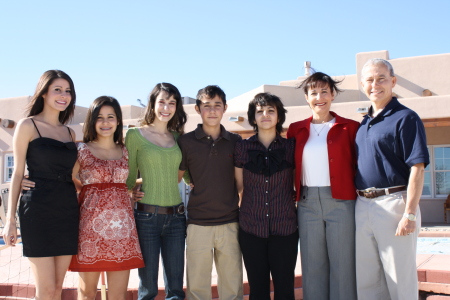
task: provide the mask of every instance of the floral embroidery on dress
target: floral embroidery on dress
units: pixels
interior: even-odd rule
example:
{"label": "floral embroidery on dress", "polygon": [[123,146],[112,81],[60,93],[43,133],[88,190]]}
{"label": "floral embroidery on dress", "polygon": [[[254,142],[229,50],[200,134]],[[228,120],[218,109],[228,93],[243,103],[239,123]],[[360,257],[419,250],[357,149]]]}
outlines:
{"label": "floral embroidery on dress", "polygon": [[79,144],[78,160],[80,167],[79,175],[83,188],[79,196],[80,208],[80,219],[78,255],[73,258],[69,269],[73,271],[125,270],[144,266],[130,200],[125,182],[128,176],[128,153],[125,147],[122,148],[123,154],[122,158],[115,160],[104,160],[96,158],[84,143]]}

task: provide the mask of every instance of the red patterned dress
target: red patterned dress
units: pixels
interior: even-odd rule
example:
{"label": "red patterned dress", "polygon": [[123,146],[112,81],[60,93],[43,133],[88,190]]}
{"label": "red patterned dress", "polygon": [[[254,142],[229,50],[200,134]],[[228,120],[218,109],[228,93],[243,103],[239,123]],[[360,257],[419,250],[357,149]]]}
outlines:
{"label": "red patterned dress", "polygon": [[84,272],[117,271],[144,267],[144,265],[136,229],[135,222],[129,196],[127,191],[126,180],[128,176],[128,153],[125,147],[122,148],[123,154],[122,158],[117,160],[103,160],[95,157],[84,143],[79,143],[78,148],[78,161],[80,165],[79,177],[83,186],[79,196],[80,214],[78,254],[73,256],[68,270],[73,271]]}

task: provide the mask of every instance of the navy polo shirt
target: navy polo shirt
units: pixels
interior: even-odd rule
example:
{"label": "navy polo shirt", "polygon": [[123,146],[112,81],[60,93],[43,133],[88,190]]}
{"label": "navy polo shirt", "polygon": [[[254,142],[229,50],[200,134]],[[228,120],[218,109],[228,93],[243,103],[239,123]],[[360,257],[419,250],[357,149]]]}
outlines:
{"label": "navy polo shirt", "polygon": [[374,118],[370,117],[373,108],[371,107],[361,123],[356,136],[356,148],[358,168],[356,173],[355,184],[357,189],[361,190],[372,187],[381,188],[404,185],[408,185],[410,169],[413,165],[420,163],[429,164],[429,156],[427,148],[425,130],[422,122],[416,113],[398,102],[397,98],[393,97],[384,109]]}

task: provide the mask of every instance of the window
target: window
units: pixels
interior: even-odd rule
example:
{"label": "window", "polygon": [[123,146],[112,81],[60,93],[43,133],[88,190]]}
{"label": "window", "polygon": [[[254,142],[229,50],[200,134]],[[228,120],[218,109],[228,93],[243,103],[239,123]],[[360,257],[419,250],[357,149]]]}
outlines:
{"label": "window", "polygon": [[430,164],[425,168],[424,177],[424,183],[423,187],[422,196],[426,196],[431,197],[432,195],[432,191],[431,174],[430,167],[432,164],[432,158],[430,152],[430,147],[428,147],[428,151],[430,155]]}
{"label": "window", "polygon": [[11,182],[11,180],[14,168],[14,159],[13,154],[5,154],[5,182]]}
{"label": "window", "polygon": [[428,148],[430,156],[430,163],[425,170],[424,179],[424,186],[422,196],[427,197],[446,197],[450,192],[450,145],[436,145],[434,146],[429,146]]}
{"label": "window", "polygon": [[435,175],[435,179],[436,195],[443,195],[447,196],[450,192],[450,146],[448,147],[434,147],[434,159]]}

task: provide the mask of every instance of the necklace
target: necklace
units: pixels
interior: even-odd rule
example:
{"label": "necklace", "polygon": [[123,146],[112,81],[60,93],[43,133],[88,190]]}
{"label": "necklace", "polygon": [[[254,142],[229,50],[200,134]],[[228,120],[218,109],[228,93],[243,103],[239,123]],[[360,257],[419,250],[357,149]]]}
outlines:
{"label": "necklace", "polygon": [[322,131],[327,125],[329,122],[325,122],[322,126],[320,130],[318,132],[316,129],[314,125],[319,125],[317,124],[310,123],[314,126],[312,126],[314,130],[317,134],[318,137]]}

